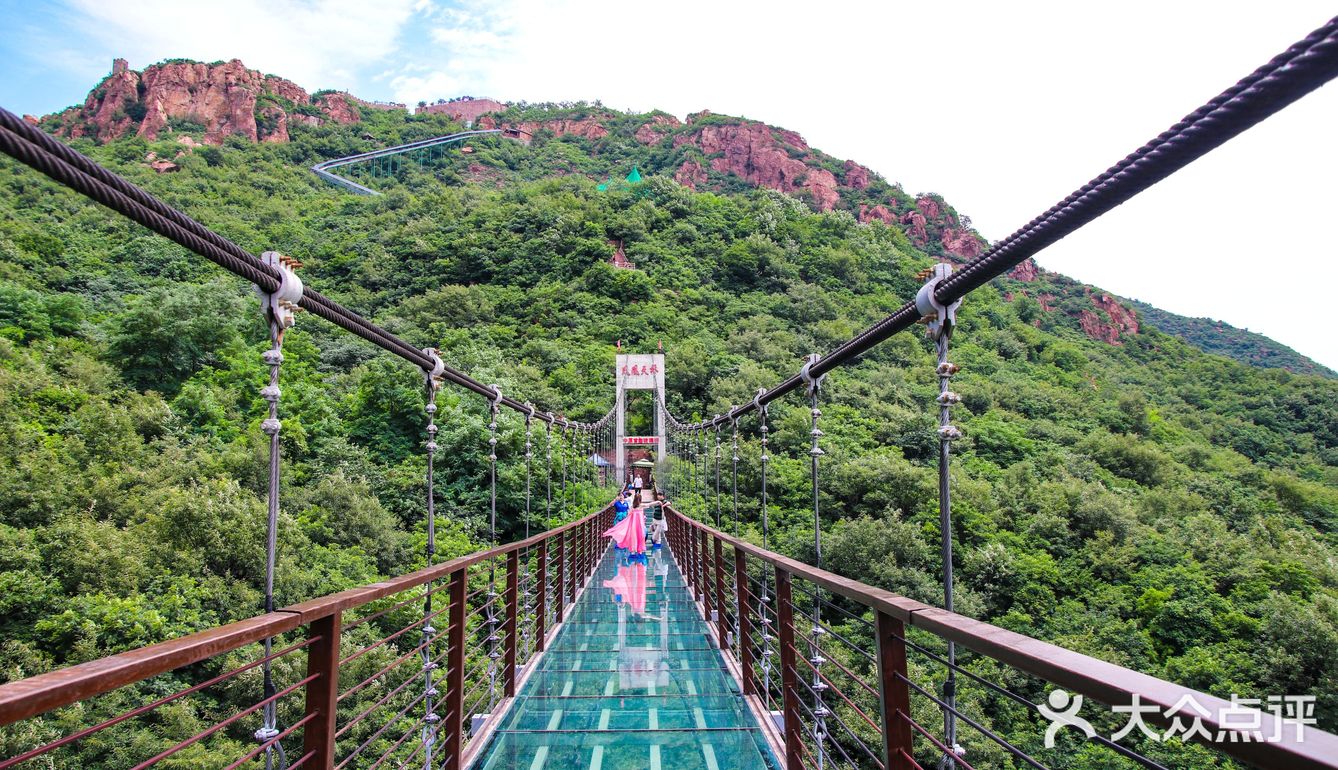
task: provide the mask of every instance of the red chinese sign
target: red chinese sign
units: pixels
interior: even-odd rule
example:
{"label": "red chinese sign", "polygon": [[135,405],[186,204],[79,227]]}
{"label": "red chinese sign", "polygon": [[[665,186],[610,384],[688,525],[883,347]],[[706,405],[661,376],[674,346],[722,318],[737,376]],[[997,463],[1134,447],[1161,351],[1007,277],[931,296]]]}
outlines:
{"label": "red chinese sign", "polygon": [[658,366],[654,364],[647,366],[628,365],[624,364],[621,368],[621,374],[625,376],[632,376],[653,375],[658,374],[659,370]]}

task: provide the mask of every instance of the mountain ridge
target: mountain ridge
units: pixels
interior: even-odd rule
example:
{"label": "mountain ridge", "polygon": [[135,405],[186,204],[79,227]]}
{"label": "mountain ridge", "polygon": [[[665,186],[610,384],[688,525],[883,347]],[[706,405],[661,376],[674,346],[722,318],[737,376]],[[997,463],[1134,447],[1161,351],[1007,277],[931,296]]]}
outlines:
{"label": "mountain ridge", "polygon": [[[902,232],[913,245],[927,253],[960,264],[979,256],[989,245],[942,196],[932,193],[911,194],[855,160],[836,158],[812,147],[796,132],[754,120],[700,111],[682,120],[665,112],[625,113],[596,104],[507,104],[494,99],[459,98],[419,104],[415,117],[438,115],[478,128],[517,128],[528,143],[556,140],[581,143],[595,156],[620,156],[653,173],[667,175],[687,188],[727,192],[742,185],[769,188],[798,198],[817,211],[845,210],[863,224],[878,222]],[[255,142],[288,142],[290,125],[357,124],[384,111],[409,113],[404,105],[366,101],[346,93],[329,91],[307,92],[284,78],[247,69],[239,59],[209,64],[173,59],[136,71],[117,58],[109,75],[90,92],[84,103],[33,121],[59,136],[109,141],[131,133],[150,141],[165,133],[199,134],[201,142],[218,146],[233,134]],[[1008,295],[1041,308],[1033,323],[1066,323],[1095,340],[1118,346],[1140,331],[1136,306],[1109,293],[1045,270],[1029,259],[1001,280]],[[1234,328],[1201,323],[1153,308],[1159,328],[1202,349],[1256,366],[1333,377],[1335,372],[1267,337],[1252,334],[1247,345]],[[505,179],[507,169],[475,161],[465,176],[473,181]],[[173,158],[145,158],[160,173],[176,171],[186,146]],[[362,138],[377,149],[376,135],[367,132]]]}

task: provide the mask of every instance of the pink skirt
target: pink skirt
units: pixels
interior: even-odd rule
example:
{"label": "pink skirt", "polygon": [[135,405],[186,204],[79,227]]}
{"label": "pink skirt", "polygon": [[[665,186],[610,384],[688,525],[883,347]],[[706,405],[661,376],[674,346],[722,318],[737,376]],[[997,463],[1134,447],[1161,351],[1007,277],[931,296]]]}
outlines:
{"label": "pink skirt", "polygon": [[642,509],[635,508],[630,510],[626,518],[615,524],[605,532],[604,536],[611,537],[615,546],[623,548],[634,554],[641,554],[645,552],[645,521]]}

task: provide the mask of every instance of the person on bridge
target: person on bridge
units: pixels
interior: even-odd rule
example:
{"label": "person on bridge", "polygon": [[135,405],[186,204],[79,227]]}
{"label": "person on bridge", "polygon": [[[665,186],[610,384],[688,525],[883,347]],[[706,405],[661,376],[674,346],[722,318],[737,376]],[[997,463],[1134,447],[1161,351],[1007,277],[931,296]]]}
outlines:
{"label": "person on bridge", "polygon": [[660,550],[663,546],[663,539],[667,531],[667,522],[664,515],[663,504],[655,504],[653,512],[653,517],[650,526],[650,536],[653,550]]}
{"label": "person on bridge", "polygon": [[[623,521],[627,518],[630,508],[629,500],[630,498],[630,493],[619,494],[613,505],[614,511],[614,524],[616,525]],[[614,547],[620,556],[624,553],[624,549],[615,542]]]}
{"label": "person on bridge", "polygon": [[616,523],[605,532],[604,536],[611,537],[614,545],[619,548],[627,550],[629,560],[644,561],[646,532],[644,513],[641,507],[641,498],[639,492],[634,497],[627,517]]}
{"label": "person on bridge", "polygon": [[615,516],[614,521],[615,525],[625,519],[628,514],[630,507],[628,500],[629,494],[621,494],[615,501],[613,505]]}

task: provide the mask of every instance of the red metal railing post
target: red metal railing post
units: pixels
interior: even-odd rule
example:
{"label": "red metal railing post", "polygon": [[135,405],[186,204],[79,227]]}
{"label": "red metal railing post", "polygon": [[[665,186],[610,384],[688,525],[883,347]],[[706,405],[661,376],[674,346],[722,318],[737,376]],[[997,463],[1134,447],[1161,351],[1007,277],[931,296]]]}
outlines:
{"label": "red metal railing post", "polygon": [[725,620],[726,616],[724,601],[725,592],[724,585],[723,544],[719,537],[713,537],[714,549],[715,583],[715,601],[717,632],[717,642],[719,649],[724,650],[728,649],[727,627]]}
{"label": "red metal railing post", "polygon": [[539,541],[537,548],[536,595],[535,644],[536,651],[540,652],[545,649],[547,598],[547,583],[548,539]]}
{"label": "red metal railing post", "polygon": [[577,529],[575,533],[578,549],[578,559],[579,571],[574,575],[572,599],[574,604],[578,592],[583,584],[588,573],[589,545],[586,525],[582,523]]}
{"label": "red metal railing post", "polygon": [[701,563],[701,577],[700,581],[704,616],[709,622],[713,607],[713,594],[710,588],[709,574],[710,566],[707,531],[699,529],[700,539],[700,546],[702,558]]}
{"label": "red metal railing post", "polygon": [[575,550],[575,566],[573,573],[571,600],[574,604],[577,594],[585,573],[587,544],[586,544],[584,523],[573,529],[573,542]]}
{"label": "red metal railing post", "polygon": [[785,749],[787,770],[803,770],[802,753],[802,728],[798,703],[798,678],[794,629],[793,624],[794,619],[790,572],[778,568],[775,572],[775,581],[779,643],[781,656],[782,690],[782,705],[784,718]]}
{"label": "red metal railing post", "polygon": [[577,533],[574,529],[568,531],[568,540],[565,555],[570,562],[565,569],[568,580],[567,592],[567,601],[574,604],[575,600],[576,588],[579,565],[579,541],[577,537]]}
{"label": "red metal railing post", "polygon": [[583,578],[583,584],[593,572],[594,566],[594,520],[592,519],[583,524],[583,528],[585,547],[585,570]]}
{"label": "red metal railing post", "polygon": [[307,674],[320,676],[306,686],[305,714],[319,714],[306,725],[304,732],[304,754],[312,753],[312,767],[327,770],[333,767],[334,760],[340,645],[341,612],[337,612],[315,620],[309,625],[308,638],[319,637],[308,649]]}
{"label": "red metal railing post", "polygon": [[739,661],[743,682],[744,695],[756,695],[756,687],[753,676],[753,660],[751,642],[752,629],[749,606],[746,595],[750,591],[745,552],[736,546],[734,552],[735,576],[739,602],[737,613],[738,620],[739,648]]}
{"label": "red metal railing post", "polygon": [[912,761],[913,749],[910,715],[909,686],[897,675],[908,676],[904,625],[902,621],[883,612],[877,612],[875,625],[884,755],[884,767],[890,770],[911,770],[914,766]]}
{"label": "red metal railing post", "polygon": [[464,741],[464,707],[463,700],[465,684],[465,650],[467,575],[467,568],[462,567],[450,575],[448,593],[450,602],[447,627],[448,649],[446,671],[446,687],[444,723],[442,740],[443,770],[461,770],[463,763]]}
{"label": "red metal railing post", "polygon": [[556,579],[554,585],[555,626],[560,624],[563,619],[565,600],[565,579],[567,551],[566,540],[566,532],[557,534],[556,562]]}
{"label": "red metal railing post", "polygon": [[512,550],[507,554],[506,569],[506,583],[504,599],[506,604],[503,630],[504,640],[504,660],[503,671],[504,693],[505,697],[514,697],[516,688],[516,673],[518,638],[519,592],[519,550]]}
{"label": "red metal railing post", "polygon": [[[700,602],[701,598],[698,580],[699,555],[698,550],[698,533],[695,527],[689,522],[685,533],[685,546],[688,556],[688,563],[689,569],[688,582],[694,601]],[[685,524],[688,521],[685,516]]]}

